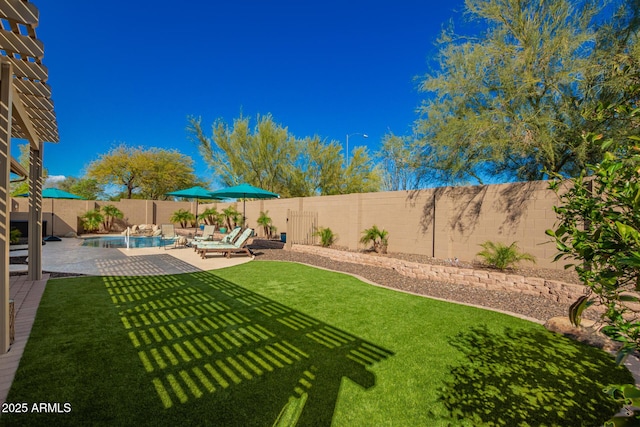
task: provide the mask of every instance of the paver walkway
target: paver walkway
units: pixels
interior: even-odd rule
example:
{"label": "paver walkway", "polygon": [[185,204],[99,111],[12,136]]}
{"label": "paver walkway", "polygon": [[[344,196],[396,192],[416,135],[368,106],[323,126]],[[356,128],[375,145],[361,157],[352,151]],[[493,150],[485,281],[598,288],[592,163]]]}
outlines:
{"label": "paver walkway", "polygon": [[36,313],[49,276],[44,274],[42,279],[37,281],[32,281],[28,280],[26,275],[19,276],[11,276],[10,281],[10,298],[14,300],[15,320],[14,326],[15,330],[15,341],[11,346],[9,352],[0,356],[0,404],[5,402],[14,377],[31,331],[32,326],[34,322]]}

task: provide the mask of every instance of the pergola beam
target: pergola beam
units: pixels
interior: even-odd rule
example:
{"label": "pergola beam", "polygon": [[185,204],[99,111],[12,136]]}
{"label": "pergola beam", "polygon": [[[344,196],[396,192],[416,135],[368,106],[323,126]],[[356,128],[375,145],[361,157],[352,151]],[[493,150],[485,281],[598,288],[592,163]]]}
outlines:
{"label": "pergola beam", "polygon": [[[1,61],[0,66],[0,261],[4,267],[9,265],[10,214],[10,194],[9,190],[10,180],[10,158],[12,114],[12,98],[13,94],[12,85],[12,64]],[[9,315],[10,283],[8,268],[2,268],[0,275],[0,353],[4,354],[10,349],[10,326]]]}
{"label": "pergola beam", "polygon": [[31,123],[31,120],[25,108],[15,87],[12,84],[13,97],[12,95],[14,112],[15,112],[14,117],[30,143],[30,147],[35,150],[40,150],[40,139]]}

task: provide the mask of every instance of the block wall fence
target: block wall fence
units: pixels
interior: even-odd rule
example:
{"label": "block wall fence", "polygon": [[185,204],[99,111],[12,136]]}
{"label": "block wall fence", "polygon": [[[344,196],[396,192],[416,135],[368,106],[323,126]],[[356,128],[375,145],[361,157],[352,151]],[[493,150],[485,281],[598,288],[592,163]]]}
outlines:
{"label": "block wall fence", "polygon": [[[509,244],[517,240],[520,249],[536,256],[538,267],[563,269],[563,263],[552,263],[557,250],[544,231],[555,226],[557,219],[552,207],[558,204],[558,196],[549,189],[546,181],[531,182],[480,186],[444,187],[432,189],[248,201],[246,205],[247,225],[256,229],[258,234],[263,233],[256,223],[261,211],[267,211],[279,233],[287,232],[287,211],[302,211],[317,212],[319,227],[330,227],[338,237],[335,245],[352,250],[364,249],[359,240],[363,230],[375,225],[389,232],[389,251],[427,255],[442,259],[474,260],[481,249],[479,245],[488,240]],[[127,225],[168,223],[170,215],[179,209],[188,209],[195,214],[196,202],[185,202],[138,200],[122,200],[118,202],[43,199],[43,219],[50,224],[52,207],[55,214],[54,233],[61,236],[70,232],[83,233],[80,218],[86,211],[112,203],[124,213],[124,219],[116,225],[123,230]],[[28,202],[25,198],[13,198],[11,220],[27,220]],[[228,203],[200,203],[198,212],[215,205],[219,211],[232,204],[242,213],[242,202]]]}

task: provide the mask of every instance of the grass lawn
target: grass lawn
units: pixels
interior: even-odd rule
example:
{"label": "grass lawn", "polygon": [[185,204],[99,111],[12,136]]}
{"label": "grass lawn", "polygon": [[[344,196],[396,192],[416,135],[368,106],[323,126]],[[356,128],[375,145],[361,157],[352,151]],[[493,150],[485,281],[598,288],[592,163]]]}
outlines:
{"label": "grass lawn", "polygon": [[[368,285],[349,276],[290,263],[258,261],[213,272],[151,277],[91,277],[49,280],[33,329],[7,402],[28,404],[29,414],[1,414],[0,425],[210,425],[225,426],[332,425],[340,426],[551,425],[579,426],[600,425],[617,410],[601,390],[606,384],[634,382],[626,369],[614,366],[610,355],[550,333],[536,324],[494,312],[431,300]],[[60,413],[33,413],[33,403],[59,403]],[[64,414],[64,404],[69,402],[71,411]]]}

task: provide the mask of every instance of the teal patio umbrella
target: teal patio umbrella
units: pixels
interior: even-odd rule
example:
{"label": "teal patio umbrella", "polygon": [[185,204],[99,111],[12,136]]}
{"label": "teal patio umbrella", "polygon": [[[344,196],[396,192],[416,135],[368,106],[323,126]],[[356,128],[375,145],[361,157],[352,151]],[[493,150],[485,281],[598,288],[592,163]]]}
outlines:
{"label": "teal patio umbrella", "polygon": [[222,197],[213,196],[211,191],[199,186],[195,186],[185,189],[166,193],[164,194],[177,197],[188,198],[196,198],[196,211],[195,215],[197,221],[198,213],[198,199],[206,199],[221,200]]}
{"label": "teal patio umbrella", "polygon": [[211,192],[211,195],[222,198],[243,198],[243,227],[245,222],[246,205],[245,203],[247,198],[256,199],[264,199],[279,198],[278,194],[259,188],[246,183],[244,183],[239,185],[221,189]]}
{"label": "teal patio umbrella", "polygon": [[[84,198],[80,196],[73,194],[57,188],[45,188],[42,192],[42,198],[59,199],[73,199],[84,200]],[[51,226],[51,234],[44,239],[46,241],[60,241],[62,240],[54,235],[54,203],[52,199],[52,210],[51,215],[52,219]],[[28,197],[29,193],[19,195],[21,196]]]}

